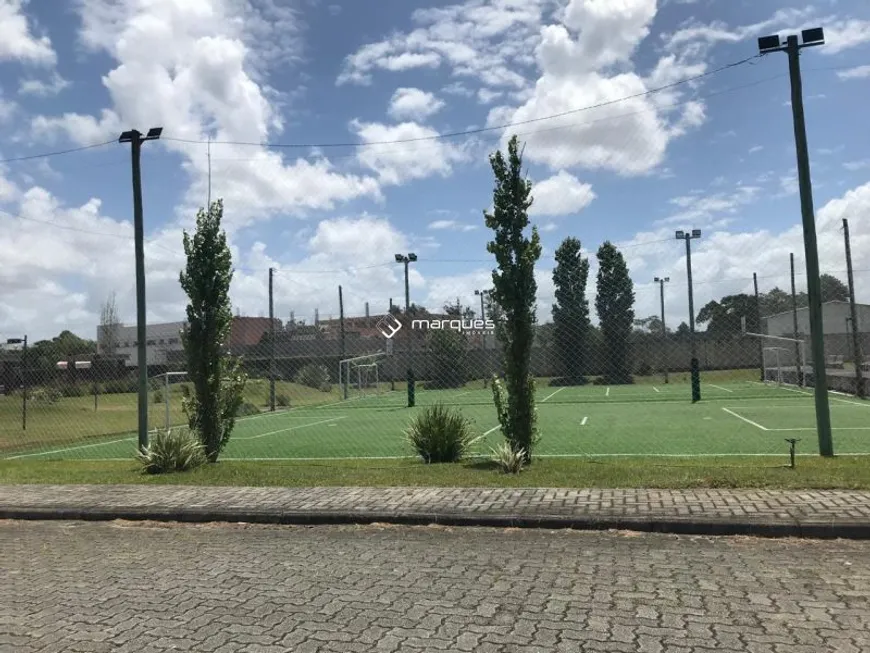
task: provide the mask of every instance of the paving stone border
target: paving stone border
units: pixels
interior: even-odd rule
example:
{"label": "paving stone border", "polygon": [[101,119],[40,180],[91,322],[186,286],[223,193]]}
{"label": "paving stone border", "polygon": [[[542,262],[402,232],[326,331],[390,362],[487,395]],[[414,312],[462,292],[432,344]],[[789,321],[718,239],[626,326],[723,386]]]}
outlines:
{"label": "paving stone border", "polygon": [[870,539],[870,492],[830,490],[737,490],[715,489],[671,490],[649,489],[480,488],[366,488],[344,487],[295,488],[267,487],[199,487],[115,485],[0,485],[0,519],[145,520],[192,522],[238,522],[288,524],[389,523],[591,529],[617,529],[688,534],[731,534],[790,537]]}

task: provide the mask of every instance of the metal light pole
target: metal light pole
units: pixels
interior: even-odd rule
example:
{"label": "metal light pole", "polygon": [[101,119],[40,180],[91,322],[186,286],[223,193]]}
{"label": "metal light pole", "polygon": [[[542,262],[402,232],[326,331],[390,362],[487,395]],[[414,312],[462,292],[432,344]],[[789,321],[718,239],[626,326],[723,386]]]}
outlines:
{"label": "metal light pole", "polygon": [[684,240],[686,248],[688,292],[691,348],[691,361],[690,365],[691,373],[691,382],[692,402],[694,403],[701,400],[699,363],[697,353],[697,346],[695,330],[695,323],[693,299],[692,269],[691,262],[691,249],[690,242],[694,239],[699,239],[701,236],[701,229],[694,229],[689,232],[685,232],[681,230],[676,231],[675,236],[677,240]]}
{"label": "metal light pole", "polygon": [[[485,322],[486,318],[485,309],[485,305],[484,301],[485,295],[490,291],[477,289],[473,291],[475,295],[480,297],[480,309],[481,321]],[[486,347],[486,337],[485,333],[481,335],[482,347],[485,351]]]}
{"label": "metal light pole", "polygon": [[664,284],[671,281],[669,277],[660,278],[655,276],[654,281],[660,285],[661,322],[662,326],[662,332],[664,351],[664,362],[663,366],[664,376],[664,382],[669,384],[668,368],[667,335],[665,317]]}
{"label": "metal light pole", "polygon": [[788,35],[784,46],[779,35],[766,36],[758,39],[759,51],[763,54],[780,51],[787,52],[791,85],[791,101],[793,117],[807,276],[810,331],[812,350],[816,418],[820,456],[834,456],[828,398],[824,345],[820,276],[809,158],[803,102],[800,56],[800,49],[824,44],[824,32],[822,28],[813,28],[801,31],[801,44],[797,35]]}
{"label": "metal light pole", "polygon": [[118,142],[131,144],[134,215],[135,263],[137,304],[137,360],[139,381],[138,394],[138,444],[140,451],[144,452],[148,446],[148,389],[146,336],[146,305],[144,251],[144,235],[140,161],[142,142],[159,139],[162,132],[162,127],[151,128],[145,136],[135,129],[121,133]]}
{"label": "metal light pole", "polygon": [[6,341],[7,344],[23,344],[20,371],[20,381],[22,389],[22,430],[26,430],[27,412],[27,381],[26,377],[27,353],[27,335],[22,338],[11,338]]}
{"label": "metal light pole", "polygon": [[411,362],[411,354],[412,342],[409,311],[410,307],[409,278],[409,263],[418,261],[416,253],[408,253],[407,255],[399,254],[394,255],[396,262],[404,264],[405,302],[405,317],[408,342],[407,353],[408,358],[406,378],[407,382],[408,404],[409,408],[414,407],[415,403],[415,384],[414,375]]}
{"label": "metal light pole", "polygon": [[859,398],[865,398],[865,392],[862,367],[863,363],[860,336],[860,326],[855,298],[854,280],[848,219],[844,218],[843,223],[848,280],[850,311],[850,319],[852,326],[852,356],[855,369],[856,393]]}

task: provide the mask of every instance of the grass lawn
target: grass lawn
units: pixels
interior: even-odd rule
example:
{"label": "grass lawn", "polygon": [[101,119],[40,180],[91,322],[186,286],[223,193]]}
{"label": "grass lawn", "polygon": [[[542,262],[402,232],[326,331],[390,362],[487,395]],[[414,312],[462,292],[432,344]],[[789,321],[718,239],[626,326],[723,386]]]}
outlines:
{"label": "grass lawn", "polygon": [[[51,403],[34,398],[28,402],[26,430],[22,422],[22,399],[20,395],[0,396],[0,454],[25,450],[51,449],[103,441],[136,432],[137,425],[138,397],[135,393],[99,394],[95,405],[94,396],[65,397]],[[340,397],[337,388],[325,392],[290,382],[276,382],[276,396],[279,400],[283,394],[293,407],[298,407],[338,401]],[[250,380],[245,388],[245,401],[265,410],[269,403],[269,383],[262,380]],[[164,427],[166,402],[153,389],[149,396],[149,428]],[[187,423],[181,405],[182,394],[180,385],[170,386],[170,422],[174,425]]]}
{"label": "grass lawn", "polygon": [[222,461],[191,472],[154,476],[143,474],[132,461],[63,461],[29,460],[0,461],[0,484],[120,484],[238,486],[283,486],[287,487],[348,486],[388,487],[402,486],[465,487],[522,487],[681,488],[870,489],[870,466],[867,458],[851,457],[824,458],[812,456],[798,458],[795,469],[789,469],[787,455],[776,458],[745,457],[692,459],[623,458],[618,460],[559,459],[537,459],[527,471],[516,476],[500,474],[486,461],[436,465],[426,465],[412,460],[301,462]]}
{"label": "grass lawn", "polygon": [[[538,390],[538,424],[543,438],[534,455],[543,458],[596,458],[604,460],[641,456],[657,458],[687,457],[782,456],[788,452],[787,438],[799,438],[798,454],[817,453],[813,395],[795,388],[770,386],[750,381],[719,381],[714,377],[702,384],[702,402],[691,404],[689,384],[676,380],[666,385],[649,383],[611,387],[595,385],[568,387],[540,386]],[[271,461],[406,460],[414,454],[404,441],[403,434],[413,416],[437,401],[453,406],[472,422],[475,431],[484,437],[474,453],[484,455],[501,439],[490,390],[468,386],[453,390],[420,390],[415,408],[408,409],[406,393],[396,390],[340,401],[334,397],[331,403],[313,403],[322,393],[308,389],[309,405],[297,400],[292,409],[240,418],[223,456],[226,461]],[[58,423],[58,440],[41,443],[29,440],[26,445],[3,453],[6,459],[28,459],[129,460],[135,451],[136,439],[134,431],[97,438],[60,440],[67,427]],[[831,411],[836,454],[870,454],[870,402],[831,394]]]}

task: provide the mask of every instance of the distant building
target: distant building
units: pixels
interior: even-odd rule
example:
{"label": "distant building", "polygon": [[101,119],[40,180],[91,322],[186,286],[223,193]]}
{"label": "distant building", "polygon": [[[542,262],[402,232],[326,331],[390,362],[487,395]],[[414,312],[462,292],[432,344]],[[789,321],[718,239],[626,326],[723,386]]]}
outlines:
{"label": "distant building", "polygon": [[[850,306],[849,302],[841,301],[831,301],[823,304],[823,332],[827,335],[852,333]],[[792,310],[766,317],[767,334],[787,337],[791,337],[794,332],[794,319]],[[864,304],[856,304],[858,321],[857,332],[867,332],[870,328],[870,305]],[[797,308],[798,334],[810,334],[809,313],[809,308]]]}
{"label": "distant building", "polygon": [[[147,365],[165,365],[183,360],[183,346],[181,340],[181,333],[187,323],[183,321],[146,325],[146,357]],[[233,317],[230,338],[228,343],[229,349],[240,352],[246,348],[258,344],[263,336],[269,329],[269,318],[249,317]],[[124,360],[127,367],[137,367],[138,353],[137,326],[118,326],[115,331],[116,350],[114,354]],[[97,340],[100,351],[104,350],[105,331],[97,326]],[[275,319],[276,330],[282,329],[280,320]]]}

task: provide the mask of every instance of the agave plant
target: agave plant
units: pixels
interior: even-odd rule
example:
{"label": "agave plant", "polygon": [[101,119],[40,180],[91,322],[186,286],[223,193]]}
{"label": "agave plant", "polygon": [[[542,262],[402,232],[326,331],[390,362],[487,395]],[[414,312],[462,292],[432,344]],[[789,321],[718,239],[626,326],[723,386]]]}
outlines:
{"label": "agave plant", "polygon": [[468,454],[472,446],[480,440],[480,436],[474,436],[471,423],[461,412],[447,408],[439,403],[425,409],[413,419],[405,433],[406,439],[425,463],[457,462]]}
{"label": "agave plant", "polygon": [[516,474],[520,473],[525,465],[526,459],[526,452],[522,449],[514,451],[507,442],[502,442],[498,447],[491,448],[492,460],[498,467],[501,472],[508,474]]}
{"label": "agave plant", "polygon": [[158,430],[155,434],[145,452],[137,453],[137,459],[142,465],[145,472],[152,474],[169,473],[179,471],[185,471],[198,467],[206,462],[204,447],[191,433],[188,429],[178,428],[166,430]]}

